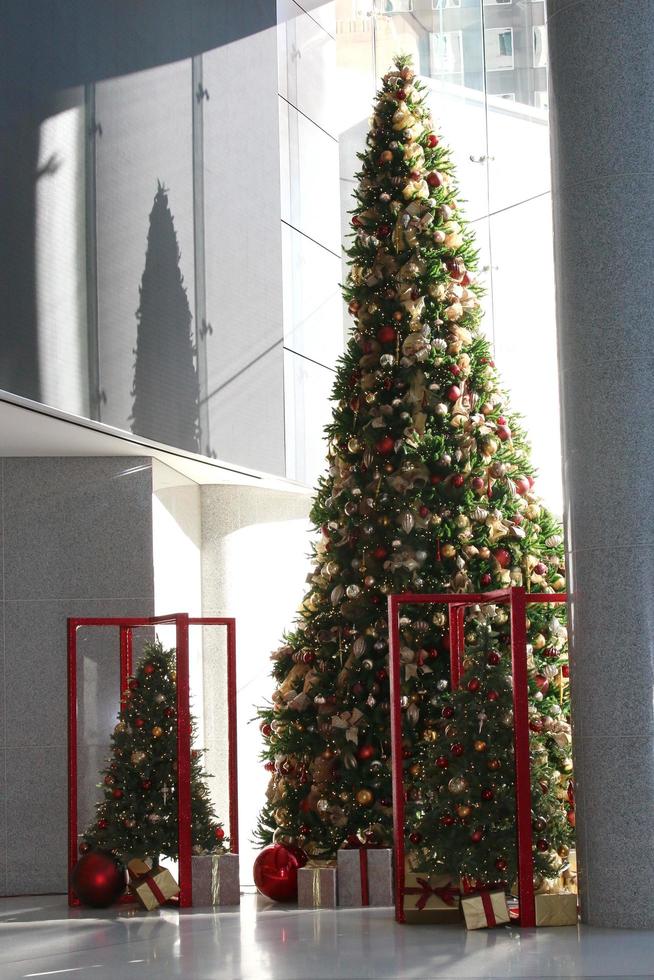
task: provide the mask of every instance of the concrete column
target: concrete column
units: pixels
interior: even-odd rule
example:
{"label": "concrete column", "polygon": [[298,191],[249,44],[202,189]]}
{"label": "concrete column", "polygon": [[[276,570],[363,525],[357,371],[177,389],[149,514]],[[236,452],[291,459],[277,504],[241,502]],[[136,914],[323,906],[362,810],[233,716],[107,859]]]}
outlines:
{"label": "concrete column", "polygon": [[654,73],[654,5],[648,0],[548,0],[557,307],[571,639],[571,672],[582,920],[595,926],[654,927],[654,726],[653,703],[654,667],[654,274],[654,115],[650,98]]}

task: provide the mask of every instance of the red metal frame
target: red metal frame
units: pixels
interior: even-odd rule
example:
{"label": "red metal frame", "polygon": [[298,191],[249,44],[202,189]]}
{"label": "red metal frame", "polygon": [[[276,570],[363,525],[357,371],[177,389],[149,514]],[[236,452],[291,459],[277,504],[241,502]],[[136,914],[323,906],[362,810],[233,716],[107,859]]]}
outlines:
{"label": "red metal frame", "polygon": [[466,606],[489,603],[509,605],[511,618],[511,649],[513,682],[514,748],[516,792],[516,813],[520,922],[521,926],[535,926],[535,904],[533,880],[529,738],[526,608],[531,603],[563,603],[568,599],[565,593],[527,593],[523,586],[476,594],[397,594],[388,597],[392,768],[394,831],[394,850],[396,881],[395,917],[398,922],[405,922],[403,906],[405,871],[405,855],[404,838],[405,806],[401,742],[402,738],[399,612],[401,606],[409,604],[444,604],[448,606],[450,651],[451,689],[455,690],[459,687],[464,647],[464,620]]}
{"label": "red metal frame", "polygon": [[[81,627],[119,627],[120,665],[119,669],[121,708],[125,706],[124,696],[132,669],[133,629],[166,624],[176,625],[176,703],[177,715],[179,874],[179,907],[190,907],[192,903],[191,861],[192,849],[191,826],[191,742],[188,626],[225,626],[227,631],[227,703],[229,794],[229,832],[231,853],[238,853],[237,711],[236,700],[236,622],[234,618],[214,617],[190,617],[183,612],[165,616],[151,617],[68,618],[67,624],[68,668],[68,780],[69,788],[68,845],[69,876],[78,860],[78,821],[77,686],[77,630]],[[79,901],[72,891],[69,880],[68,901],[70,906],[80,905]]]}

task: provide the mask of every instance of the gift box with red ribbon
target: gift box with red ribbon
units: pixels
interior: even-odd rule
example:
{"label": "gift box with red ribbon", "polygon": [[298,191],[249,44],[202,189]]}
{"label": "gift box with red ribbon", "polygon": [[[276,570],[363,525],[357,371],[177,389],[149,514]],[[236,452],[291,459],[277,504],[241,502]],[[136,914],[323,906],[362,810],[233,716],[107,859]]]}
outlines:
{"label": "gift box with red ribbon", "polygon": [[406,871],[403,896],[404,921],[411,923],[452,923],[460,920],[460,896],[456,876],[445,874],[427,874]]}
{"label": "gift box with red ribbon", "polygon": [[393,890],[392,850],[388,848],[372,848],[362,847],[357,849],[341,848],[337,854],[338,880],[338,905],[346,907],[385,907],[392,906],[394,901]]}
{"label": "gift box with red ribbon", "polygon": [[510,916],[505,891],[483,891],[476,894],[465,895],[461,901],[461,907],[465,920],[467,930],[495,927],[510,921]]}
{"label": "gift box with red ribbon", "polygon": [[133,878],[130,882],[130,889],[146,910],[152,910],[164,904],[170,899],[178,895],[180,891],[179,886],[170,872],[166,869],[158,867],[145,874]]}

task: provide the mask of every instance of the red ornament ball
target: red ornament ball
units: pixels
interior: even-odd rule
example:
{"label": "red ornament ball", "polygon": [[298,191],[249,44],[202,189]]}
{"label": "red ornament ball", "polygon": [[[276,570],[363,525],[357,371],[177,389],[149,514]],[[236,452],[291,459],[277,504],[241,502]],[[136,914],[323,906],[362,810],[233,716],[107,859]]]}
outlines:
{"label": "red ornament ball", "polygon": [[113,789],[112,794],[113,798],[118,799],[122,799],[123,795],[123,790],[117,787],[118,788]]}
{"label": "red ornament ball", "polygon": [[442,178],[440,174],[436,171],[431,171],[427,176],[426,181],[430,187],[439,187],[442,183]]}
{"label": "red ornament ball", "polygon": [[474,843],[480,843],[483,839],[484,834],[482,830],[476,829],[470,836],[470,840]]}
{"label": "red ornament ball", "polygon": [[445,705],[441,712],[442,717],[446,719],[450,719],[454,717],[455,713],[455,709],[449,705]]}
{"label": "red ornament ball", "polygon": [[438,139],[435,134],[429,134],[427,138],[427,145],[431,148],[435,148],[438,144]]}
{"label": "red ornament ball", "polygon": [[524,495],[530,491],[531,487],[529,480],[525,477],[518,477],[515,482],[516,490],[519,495]]}
{"label": "red ornament ball", "polygon": [[388,553],[387,549],[382,546],[375,547],[373,554],[375,559],[379,561],[383,561],[387,557]]}
{"label": "red ornament ball", "polygon": [[563,664],[561,668],[562,675],[565,679],[569,677],[569,665],[567,664]]}
{"label": "red ornament ball", "polygon": [[378,238],[385,238],[389,236],[391,232],[391,227],[386,224],[381,224],[376,228],[376,233]]}
{"label": "red ornament ball", "polygon": [[357,758],[361,761],[367,761],[371,759],[376,755],[376,751],[373,745],[367,744],[368,745],[363,745],[358,748],[356,754]]}
{"label": "red ornament ball", "polygon": [[510,552],[506,549],[502,548],[498,548],[493,551],[493,555],[495,559],[502,568],[506,568],[510,564],[511,560],[511,556]]}
{"label": "red ornament ball", "polygon": [[395,444],[394,439],[390,436],[384,436],[376,445],[377,451],[382,455],[389,455],[393,452]]}
{"label": "red ornament ball", "polygon": [[446,756],[442,756],[437,757],[436,761],[436,765],[440,768],[445,769],[449,767],[449,761]]}
{"label": "red ornament ball", "polygon": [[224,839],[225,835],[224,829],[221,827],[216,827],[214,831],[214,835],[217,841],[221,841]]}
{"label": "red ornament ball", "polygon": [[132,691],[136,690],[140,687],[140,683],[137,678],[132,678],[129,682],[129,689]]}
{"label": "red ornament ball", "polygon": [[501,660],[501,655],[495,651],[491,651],[487,657],[487,663],[491,666],[495,666],[499,664]]}
{"label": "red ornament ball", "polygon": [[141,784],[141,788],[145,791],[149,791],[150,790],[152,785],[151,780],[145,779],[147,780],[142,780]]}
{"label": "red ornament ball", "polygon": [[477,493],[482,493],[485,489],[485,483],[482,477],[474,477],[471,482],[471,486],[473,490]]}
{"label": "red ornament ball", "polygon": [[409,834],[409,839],[412,844],[416,845],[420,843],[422,839],[422,835],[418,832],[415,831]]}
{"label": "red ornament ball", "polygon": [[484,573],[480,578],[481,586],[489,586],[492,582],[492,577],[490,573]]}
{"label": "red ornament ball", "polygon": [[502,858],[498,858],[495,862],[495,866],[500,872],[504,872],[507,868],[508,864],[506,860]]}
{"label": "red ornament ball", "polygon": [[268,739],[272,733],[272,729],[270,723],[263,723],[260,727],[261,734]]}
{"label": "red ornament ball", "polygon": [[575,811],[573,810],[569,810],[567,814],[567,820],[569,824],[573,827],[575,827],[576,818],[575,817]]}
{"label": "red ornament ball", "polygon": [[546,574],[547,570],[547,565],[542,562],[538,562],[533,569],[534,573],[542,576],[542,575]]}
{"label": "red ornament ball", "polygon": [[506,441],[511,438],[511,431],[508,426],[502,425],[498,425],[496,432],[498,438],[502,441]]}
{"label": "red ornament ball", "polygon": [[307,863],[307,855],[299,848],[293,845],[274,844],[264,849],[257,857],[254,864],[253,873],[255,885],[262,894],[276,902],[293,901],[297,899],[297,871]]}
{"label": "red ornament ball", "polygon": [[491,801],[494,797],[494,793],[492,789],[488,788],[484,788],[481,792],[481,798],[486,801]]}
{"label": "red ornament ball", "polygon": [[452,478],[452,485],[457,488],[462,487],[465,481],[465,477],[461,474],[455,474]]}
{"label": "red ornament ball", "polygon": [[106,828],[108,824],[107,820],[103,818],[100,818],[97,823],[98,830],[102,830]]}
{"label": "red ornament ball", "polygon": [[382,344],[391,344],[395,342],[397,335],[395,328],[390,325],[383,325],[377,332],[377,340]]}
{"label": "red ornament ball", "polygon": [[71,880],[72,889],[82,904],[96,908],[105,908],[115,902],[125,890],[127,882],[125,868],[114,856],[109,853],[101,851],[88,851],[77,863],[72,873]]}
{"label": "red ornament ball", "polygon": [[440,818],[440,823],[444,826],[448,826],[448,827],[453,825],[455,821],[454,817],[450,814],[445,814]]}
{"label": "red ornament ball", "polygon": [[454,756],[462,756],[465,750],[463,743],[458,742],[451,745],[450,748],[451,751]]}
{"label": "red ornament ball", "polygon": [[145,724],[145,722],[143,718],[137,717],[134,722],[135,727],[138,728],[142,728]]}
{"label": "red ornament ball", "polygon": [[546,852],[550,847],[549,841],[543,838],[537,840],[536,844],[538,851],[542,852]]}
{"label": "red ornament ball", "polygon": [[144,673],[147,675],[151,675],[155,672],[156,668],[155,665],[150,662],[147,662],[144,666]]}
{"label": "red ornament ball", "polygon": [[481,685],[479,678],[473,677],[467,682],[467,690],[473,693],[477,692]]}
{"label": "red ornament ball", "polygon": [[176,713],[176,709],[172,707],[169,707],[165,709],[164,713],[165,717],[170,718],[174,717]]}
{"label": "red ornament ball", "polygon": [[489,689],[486,694],[486,699],[491,702],[497,701],[499,698],[499,693],[493,689]]}
{"label": "red ornament ball", "polygon": [[457,401],[461,395],[460,388],[456,385],[452,385],[449,389],[447,395],[448,399],[453,402]]}

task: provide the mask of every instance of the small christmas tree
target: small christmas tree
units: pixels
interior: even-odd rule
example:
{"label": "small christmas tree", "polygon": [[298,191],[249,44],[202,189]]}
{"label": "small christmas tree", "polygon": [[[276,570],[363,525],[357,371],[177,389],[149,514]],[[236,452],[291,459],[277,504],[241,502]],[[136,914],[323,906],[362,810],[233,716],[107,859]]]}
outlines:
{"label": "small christmas tree", "polygon": [[[440,866],[459,875],[468,876],[478,885],[503,881],[513,884],[517,873],[515,792],[513,738],[512,689],[506,639],[502,631],[505,613],[497,624],[492,623],[498,612],[491,605],[476,610],[473,645],[466,650],[463,673],[458,691],[447,697],[426,739],[405,764],[412,790],[407,801],[407,847],[418,852],[423,870]],[[532,721],[536,729],[531,735],[532,828],[535,842],[534,869],[538,876],[551,877],[559,872],[572,835],[570,823],[561,819],[560,783],[550,755],[560,752],[556,736],[571,730],[565,720],[552,721],[542,734],[539,714],[532,709]]]}
{"label": "small christmas tree", "polygon": [[[425,88],[402,56],[383,78],[358,176],[345,297],[355,324],[335,377],[333,418],[328,428],[328,472],[320,481],[311,516],[321,535],[297,625],[274,656],[272,703],[260,711],[270,785],[259,825],[259,841],[293,839],[313,855],[332,855],[345,839],[390,843],[392,837],[386,596],[397,592],[469,593],[521,585],[535,592],[562,592],[565,588],[561,527],[536,495],[527,439],[499,381],[490,344],[482,333],[474,238],[463,217],[452,161],[428,113]],[[450,693],[447,617],[441,608],[403,606],[400,623],[407,792],[411,800],[424,796],[423,761]],[[564,614],[538,605],[529,606],[530,701],[535,754],[548,756],[549,799],[566,792],[571,765],[566,727],[568,710]],[[547,836],[554,844],[570,833],[566,801],[559,798]],[[480,644],[475,620],[468,616],[465,639],[472,651]],[[509,639],[506,627],[497,636],[499,654],[508,658]],[[491,622],[502,627],[508,616],[499,609]],[[510,769],[510,747],[507,740],[503,765]]]}
{"label": "small christmas tree", "polygon": [[[164,650],[160,642],[148,644],[125,693],[126,704],[119,713],[119,720],[111,737],[113,752],[103,773],[103,799],[97,806],[96,820],[83,836],[83,842],[91,848],[111,851],[124,860],[134,857],[151,857],[156,865],[160,855],[173,859],[178,858],[178,831],[176,777],[177,743],[175,650]],[[213,811],[201,759],[203,752],[193,749],[191,763],[192,844],[195,854],[224,850],[224,832]],[[192,738],[196,727],[192,718]]]}

